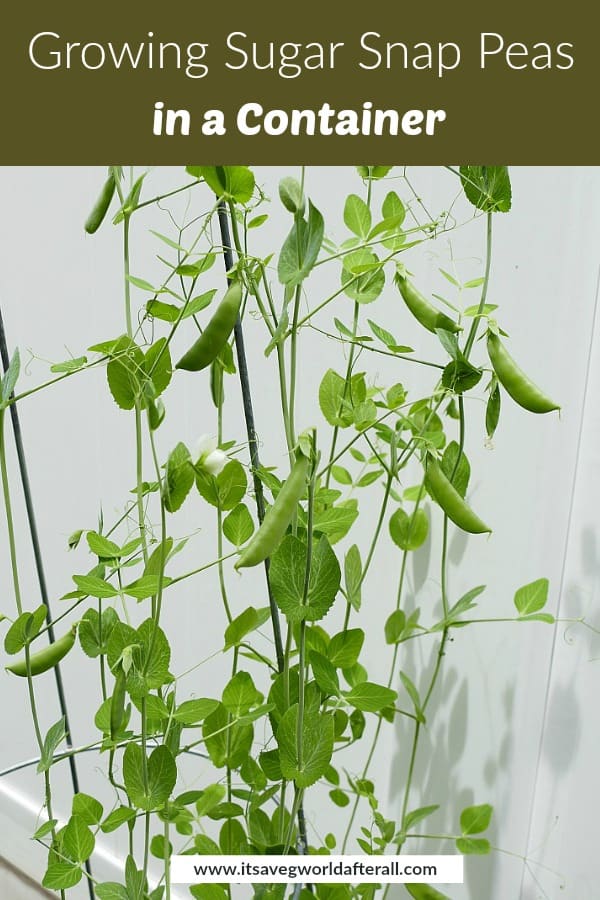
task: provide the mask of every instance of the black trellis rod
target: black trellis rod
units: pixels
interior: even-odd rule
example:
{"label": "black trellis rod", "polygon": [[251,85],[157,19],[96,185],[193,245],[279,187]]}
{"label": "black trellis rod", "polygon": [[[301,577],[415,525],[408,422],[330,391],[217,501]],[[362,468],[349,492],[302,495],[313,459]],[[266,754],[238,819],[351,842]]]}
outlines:
{"label": "black trellis rod", "polygon": [[[42,555],[26,461],[24,445],[16,402],[11,402],[10,407],[11,420],[26,511],[41,598],[47,612],[46,617],[48,624],[48,636],[51,644],[55,641],[55,637]],[[61,712],[64,719],[67,745],[72,750],[73,745],[64,685],[60,665],[55,665],[54,672],[58,699]],[[8,368],[10,359],[1,307],[0,308],[0,355],[4,373]],[[75,755],[69,755],[69,763],[72,785],[74,793],[79,793],[79,781]],[[89,860],[84,864],[88,875],[88,884],[90,899],[94,900],[94,891]]]}

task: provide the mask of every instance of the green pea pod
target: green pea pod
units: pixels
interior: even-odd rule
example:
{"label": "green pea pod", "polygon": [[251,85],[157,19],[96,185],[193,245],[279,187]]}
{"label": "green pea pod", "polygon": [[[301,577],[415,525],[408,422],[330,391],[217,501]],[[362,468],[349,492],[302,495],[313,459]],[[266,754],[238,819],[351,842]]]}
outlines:
{"label": "green pea pod", "polygon": [[412,284],[407,278],[397,273],[395,278],[395,282],[409,310],[421,325],[434,334],[437,328],[456,333],[461,330],[456,322],[440,311],[427,300]]}
{"label": "green pea pod", "polygon": [[267,512],[262,524],[252,538],[250,542],[242,552],[235,565],[236,569],[258,565],[271,555],[281,541],[293,517],[297,504],[305,490],[309,466],[309,459],[303,455],[299,455],[296,460],[287,479],[281,488],[273,504]]}
{"label": "green pea pod", "polygon": [[106,215],[115,192],[116,185],[112,170],[104,184],[97,201],[85,223],[85,230],[88,234],[92,234],[96,232],[102,223]]}
{"label": "green pea pod", "polygon": [[123,722],[125,708],[126,686],[126,676],[120,664],[116,679],[111,702],[110,715],[110,732],[111,740],[114,740],[118,734]]}
{"label": "green pea pod", "polygon": [[475,514],[446,476],[438,462],[431,456],[426,464],[426,472],[425,483],[433,498],[448,517],[461,529],[472,534],[491,533],[491,529]]}
{"label": "green pea pod", "polygon": [[487,338],[488,354],[496,376],[507,392],[515,401],[520,406],[534,413],[545,413],[560,409],[560,406],[543,393],[525,374],[516,363],[504,346],[498,335],[489,330]]}
{"label": "green pea pod", "polygon": [[[77,628],[75,624],[66,634],[42,650],[30,656],[30,671],[32,676],[38,675],[55,667],[64,658],[74,645]],[[16,676],[27,677],[27,668],[25,659],[22,659],[5,668]]]}
{"label": "green pea pod", "polygon": [[177,364],[176,368],[191,371],[199,371],[209,366],[222,350],[233,330],[239,313],[242,299],[242,286],[238,280],[231,284],[222,300],[199,338]]}

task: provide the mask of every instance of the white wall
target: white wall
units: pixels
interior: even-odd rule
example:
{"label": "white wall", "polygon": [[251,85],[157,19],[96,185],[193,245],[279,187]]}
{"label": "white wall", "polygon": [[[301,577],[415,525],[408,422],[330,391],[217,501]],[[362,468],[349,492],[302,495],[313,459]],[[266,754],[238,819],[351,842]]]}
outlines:
{"label": "white wall", "polygon": [[[478,608],[482,617],[510,616],[515,588],[542,575],[551,579],[551,610],[568,619],[582,617],[600,628],[596,607],[600,551],[594,513],[600,498],[598,440],[600,424],[595,388],[600,374],[600,323],[595,314],[600,238],[600,169],[512,169],[514,210],[494,219],[494,256],[489,299],[510,336],[512,353],[563,407],[561,416],[530,416],[506,399],[493,451],[484,447],[483,408],[466,441],[474,473],[470,497],[494,530],[491,539],[452,535],[450,593],[455,600],[476,584],[488,585]],[[593,898],[598,875],[594,808],[600,786],[595,757],[599,728],[595,702],[600,641],[579,625],[507,624],[458,630],[449,645],[417,773],[414,804],[440,802],[447,812],[428,821],[429,830],[453,832],[463,805],[490,801],[496,809],[491,839],[501,852],[467,861],[467,884],[448,891],[457,900],[521,898]],[[81,226],[102,179],[101,169],[0,169],[4,213],[0,227],[0,299],[10,342],[44,360],[57,361],[123,331],[118,230],[106,225],[94,238],[85,237]],[[66,538],[75,528],[94,528],[100,508],[109,522],[135,481],[131,460],[132,422],[107,397],[103,371],[83,373],[22,402],[21,414],[54,611],[76,565],[86,570],[85,552],[65,553]],[[199,590],[193,584],[165,609],[165,624],[173,640],[176,675],[218,646],[224,623],[214,577]],[[0,853],[36,876],[43,870],[43,855],[27,840],[41,795],[38,779],[27,771],[0,781]],[[409,265],[425,291],[445,289],[437,266],[448,268],[450,250],[463,280],[481,275],[485,228],[482,220],[411,252]],[[378,549],[364,601],[365,615],[374,625],[367,644],[367,663],[372,680],[385,680],[390,653],[382,651],[382,625],[394,605],[399,554],[386,538]],[[284,439],[272,406],[278,402],[273,373],[274,359],[263,358],[264,328],[250,318],[246,326],[257,419],[265,463],[284,465]],[[181,378],[172,389],[167,421],[157,436],[163,459],[178,438],[192,444],[198,433],[214,430],[213,408],[192,380]],[[0,739],[0,769],[34,754],[33,732],[25,707],[23,685],[2,674],[0,688],[6,724]],[[373,767],[390,816],[398,816],[411,731],[401,722],[386,731]],[[308,329],[301,334],[302,351],[311,353],[311,365],[303,364],[299,398],[299,427],[321,421],[314,398],[327,366],[344,366],[339,348]],[[344,237],[341,215],[345,194],[362,188],[353,170],[333,167],[308,170],[307,191],[321,208],[336,240]],[[96,691],[94,667],[74,654],[63,665],[76,743],[94,739],[90,693]],[[419,353],[439,356],[435,339],[413,328],[390,288],[364,315],[382,322]],[[434,518],[432,548],[422,548],[411,563],[410,595],[425,611],[439,599],[439,573],[434,569],[441,522]],[[413,183],[433,213],[448,208],[457,194],[455,181],[440,168],[415,170]],[[144,234],[145,226],[169,230],[165,214],[153,210],[133,234],[132,273],[151,280],[162,270]],[[211,559],[215,527],[207,511],[190,502],[176,524],[177,534],[202,527],[187,558]],[[432,379],[409,365],[360,360],[383,384],[400,380],[427,391]],[[37,591],[22,506],[14,488],[26,606],[37,606]],[[225,667],[217,658],[182,680],[182,690],[209,696]],[[400,665],[424,680],[436,643],[431,639],[406,645]],[[108,797],[101,761],[91,754],[79,758],[83,783]],[[307,814],[322,835],[333,823],[332,805],[318,798],[307,802]],[[51,675],[38,687],[45,728],[59,717]],[[231,382],[225,436],[242,440],[239,397]],[[310,280],[311,305],[334,288],[339,273],[324,269]],[[251,572],[236,604],[264,603],[261,577]],[[5,538],[1,531],[2,611],[13,613]],[[257,249],[271,250],[267,234],[284,235],[288,216],[274,211],[271,231],[256,235]],[[47,365],[36,358],[26,369],[20,390],[45,380]],[[152,193],[177,185],[181,172],[167,169],[152,174]],[[365,548],[378,510],[366,510],[365,520],[351,534]],[[187,784],[205,784],[208,771],[201,760],[186,765]],[[255,170],[270,197],[286,170]],[[53,769],[58,794],[68,798],[68,772]],[[334,312],[348,322],[352,302],[340,297]],[[460,199],[453,209],[459,221],[469,215]],[[364,762],[360,753],[348,763],[357,773]],[[390,185],[409,198],[400,179]],[[58,811],[69,814],[67,798]]]}

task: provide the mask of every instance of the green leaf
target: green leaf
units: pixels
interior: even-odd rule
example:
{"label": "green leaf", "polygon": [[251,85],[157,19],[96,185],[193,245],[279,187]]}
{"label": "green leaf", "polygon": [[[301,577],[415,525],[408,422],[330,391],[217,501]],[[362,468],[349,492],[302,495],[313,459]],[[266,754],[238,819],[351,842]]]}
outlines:
{"label": "green leaf", "polygon": [[69,359],[59,363],[56,363],[50,366],[50,371],[57,374],[64,373],[71,373],[77,371],[86,365],[88,360],[86,356],[81,356],[81,357]]}
{"label": "green leaf", "polygon": [[329,792],[329,796],[333,803],[337,806],[341,808],[348,806],[350,802],[350,799],[346,792],[340,789],[334,789]]}
{"label": "green leaf", "polygon": [[100,559],[119,559],[122,554],[119,545],[94,531],[89,531],[86,535],[88,545],[92,553],[96,555]]}
{"label": "green leaf", "polygon": [[268,607],[264,607],[257,610],[253,607],[249,607],[229,623],[225,632],[225,642],[224,651],[239,644],[247,634],[258,628],[268,620],[270,616],[270,611]]}
{"label": "green leaf", "polygon": [[177,769],[174,757],[169,749],[164,745],[160,745],[153,750],[147,761],[147,788],[144,783],[143,770],[143,750],[139,745],[131,743],[126,748],[123,759],[123,777],[129,798],[136,807],[146,811],[152,811],[162,806],[168,799],[174,789],[177,778]]}
{"label": "green leaf", "polygon": [[120,806],[111,812],[100,825],[101,831],[105,833],[110,833],[116,830],[121,826],[135,817],[135,810],[130,807]]}
{"label": "green leaf", "polygon": [[456,846],[459,852],[466,855],[469,854],[485,855],[490,853],[491,847],[489,840],[485,839],[463,838],[458,838],[456,841]]}
{"label": "green leaf", "polygon": [[166,475],[163,487],[163,500],[166,510],[173,513],[180,508],[188,495],[194,483],[195,476],[191,458],[188,448],[180,441],[168,457],[166,468]]}
{"label": "green leaf", "polygon": [[328,658],[313,650],[310,654],[310,662],[316,682],[319,688],[324,694],[336,696],[339,695],[339,682],[336,670]]}
{"label": "green leaf", "polygon": [[101,803],[96,798],[81,792],[73,795],[72,808],[72,814],[79,817],[86,825],[96,825],[100,823],[103,815],[103,808]]}
{"label": "green leaf", "polygon": [[202,790],[202,795],[196,803],[196,809],[199,816],[203,816],[209,814],[212,810],[218,806],[226,795],[226,787],[222,784],[213,784]]}
{"label": "green leaf", "polygon": [[94,849],[95,843],[94,836],[83,818],[78,815],[72,815],[62,833],[62,845],[65,855],[74,861],[79,862],[85,862],[91,855]]}
{"label": "green leaf", "polygon": [[343,216],[345,225],[357,236],[366,239],[371,229],[372,219],[370,210],[364,200],[355,194],[351,194],[346,199]]}
{"label": "green leaf", "polygon": [[373,180],[377,180],[386,176],[393,166],[357,166],[357,171],[361,177],[365,179],[369,178]]}
{"label": "green leaf", "polygon": [[439,805],[436,804],[415,809],[406,815],[403,822],[403,831],[405,832],[409,831],[412,827],[419,823],[439,809]]}
{"label": "green leaf", "polygon": [[397,643],[404,632],[406,624],[406,617],[404,612],[400,609],[396,609],[389,616],[385,624],[385,636],[387,644],[393,644]]}
{"label": "green leaf", "polygon": [[98,900],[130,900],[130,896],[125,886],[114,882],[105,882],[96,885],[95,890]]}
{"label": "green leaf", "polygon": [[156,690],[169,681],[171,677],[168,671],[171,653],[169,644],[164,632],[152,618],[147,618],[135,632],[131,657],[132,665],[127,675],[126,687],[133,699],[140,699],[152,690]]}
{"label": "green leaf", "polygon": [[333,636],[327,648],[327,655],[330,661],[336,668],[345,669],[350,668],[356,664],[362,648],[365,635],[363,630],[359,628],[355,628],[340,632]]}
{"label": "green leaf", "polygon": [[362,563],[358,546],[354,544],[349,549],[346,554],[344,562],[344,574],[346,593],[349,604],[357,611],[360,609],[362,600],[361,596],[362,578]]}
{"label": "green leaf", "polygon": [[338,561],[326,537],[322,536],[313,548],[311,568],[306,604],[303,604],[307,554],[307,544],[292,535],[286,535],[271,558],[270,575],[272,591],[278,606],[291,622],[310,621],[317,621],[323,618],[332,606],[340,586],[341,573]]}
{"label": "green leaf", "polygon": [[471,389],[477,385],[481,379],[482,375],[482,370],[475,367],[465,360],[462,359],[449,363],[445,368],[442,375],[442,385],[456,394],[461,394]]}
{"label": "green leaf", "polygon": [[277,739],[282,773],[286,779],[293,780],[298,788],[304,788],[313,784],[325,774],[332,756],[334,741],[334,723],[331,714],[323,714],[313,710],[305,709],[301,734],[301,762],[298,757],[297,731],[298,725],[298,704],[293,704],[283,716],[277,730]]}
{"label": "green leaf", "polygon": [[247,672],[241,671],[235,674],[223,690],[222,702],[226,709],[230,713],[236,718],[243,716],[254,706],[261,702],[262,696],[257,690],[251,677]]}
{"label": "green leaf", "polygon": [[423,545],[427,538],[429,529],[429,523],[427,515],[424,509],[418,506],[410,517],[400,506],[392,515],[389,522],[389,529],[392,540],[400,549],[407,551],[414,551]]}
{"label": "green leaf", "polygon": [[143,364],[144,372],[151,381],[154,388],[155,397],[160,396],[170,383],[172,375],[172,363],[167,339],[163,337],[158,340],[149,348],[145,354]]}
{"label": "green leaf", "polygon": [[214,765],[218,768],[226,766],[235,769],[242,765],[251,750],[253,738],[253,725],[231,724],[230,716],[222,703],[203,721],[203,735],[207,751]]}
{"label": "green leaf", "polygon": [[42,886],[48,889],[57,891],[66,890],[73,887],[78,884],[81,879],[83,874],[81,869],[78,865],[67,862],[56,862],[49,865],[42,881]]}
{"label": "green leaf", "polygon": [[344,408],[345,379],[330,368],[324,375],[319,388],[319,404],[322,414],[330,425],[344,428],[352,424],[352,413],[348,414],[348,410]]}
{"label": "green leaf", "polygon": [[547,578],[542,578],[536,580],[521,587],[517,590],[514,596],[514,604],[520,616],[527,616],[536,613],[545,606],[548,598],[549,582]]}
{"label": "green leaf", "polygon": [[65,720],[62,716],[48,731],[44,740],[40,761],[37,767],[37,772],[41,773],[49,770],[52,764],[55,751],[66,737],[65,724]]}
{"label": "green leaf", "polygon": [[309,200],[309,208],[308,221],[303,218],[296,218],[290,232],[285,240],[280,252],[278,264],[278,276],[281,283],[291,288],[299,284],[307,278],[316,263],[323,239],[324,229],[323,217],[317,208]]}
{"label": "green leaf", "polygon": [[237,547],[239,547],[248,541],[254,531],[254,523],[246,505],[241,503],[232,509],[223,521],[223,533],[228,540]]}
{"label": "green leaf", "polygon": [[118,596],[119,592],[115,587],[103,579],[93,575],[73,575],[73,580],[79,590],[91,596],[103,599],[107,599]]}
{"label": "green leaf", "polygon": [[484,832],[489,827],[494,808],[488,804],[482,804],[468,807],[462,810],[460,817],[460,825],[463,836],[467,836]]}
{"label": "green leaf", "polygon": [[364,712],[378,712],[388,706],[395,704],[397,697],[397,692],[383,686],[365,681],[356,685],[348,692],[344,694],[346,701],[355,708]]}
{"label": "green leaf", "polygon": [[359,303],[364,304],[372,303],[380,296],[385,285],[385,275],[382,264],[374,252],[364,249],[350,254],[344,258],[341,276],[341,282],[347,296]]}
{"label": "green leaf", "polygon": [[6,634],[4,642],[4,648],[7,653],[11,655],[17,654],[24,648],[26,644],[32,641],[38,634],[46,620],[47,614],[47,608],[43,603],[33,612],[23,612],[12,624]]}
{"label": "green leaf", "polygon": [[553,624],[557,621],[553,615],[545,613],[539,613],[525,616],[520,616],[518,621],[527,622],[534,621],[538,621],[543,622],[549,624]]}
{"label": "green leaf", "polygon": [[474,206],[486,212],[507,212],[511,209],[512,195],[508,166],[460,166],[460,175],[462,184],[466,197]]}
{"label": "green leaf", "polygon": [[343,467],[338,465],[331,465],[331,474],[335,481],[337,481],[339,484],[350,485],[352,484],[352,477],[349,471]]}
{"label": "green leaf", "polygon": [[303,216],[305,205],[301,184],[294,178],[289,176],[280,180],[279,185],[279,196],[284,207],[295,216],[296,212]]}
{"label": "green leaf", "polygon": [[115,344],[111,353],[112,357],[107,366],[107,379],[110,390],[115,401],[120,408],[127,410],[133,409],[137,398],[140,394],[144,372],[143,368],[144,358],[142,351],[130,337],[123,336]]}
{"label": "green leaf", "polygon": [[32,840],[40,840],[55,830],[57,823],[57,819],[50,819],[42,824],[35,832],[32,836]]}
{"label": "green leaf", "polygon": [[443,894],[431,886],[426,884],[412,883],[405,883],[404,886],[411,897],[415,900],[452,900],[445,894]]}
{"label": "green leaf", "polygon": [[247,485],[247,478],[245,469],[238,460],[230,460],[216,477],[200,469],[196,471],[196,485],[203,498],[210,504],[223,510],[231,510],[238,505],[246,493]]}
{"label": "green leaf", "polygon": [[164,860],[166,856],[171,856],[173,850],[171,842],[167,844],[163,834],[157,834],[152,839],[150,845],[150,851],[151,855],[160,860]]}
{"label": "green leaf", "polygon": [[[125,594],[138,600],[142,600],[158,594],[161,582],[160,576],[155,575],[144,575],[123,588]],[[170,581],[164,577],[162,580],[163,587]]]}
{"label": "green leaf", "polygon": [[194,177],[202,178],[218,197],[226,196],[241,204],[248,203],[252,197],[255,185],[254,175],[247,166],[219,166],[215,167],[203,166],[189,166],[185,169]]}
{"label": "green leaf", "polygon": [[108,643],[112,630],[119,620],[116,611],[111,607],[106,607],[102,612],[101,620],[97,610],[93,608],[87,610],[80,621],[78,629],[78,637],[83,652],[92,659],[107,653]]}
{"label": "green leaf", "polygon": [[401,671],[400,674],[400,678],[404,687],[408,694],[413,704],[416,716],[419,722],[424,723],[425,719],[422,709],[422,703],[417,689],[413,682],[407,674]]}
{"label": "green leaf", "polygon": [[445,449],[441,462],[441,466],[442,470],[454,487],[463,498],[465,497],[470,477],[471,468],[468,460],[464,452],[460,453],[460,460],[459,457],[459,444],[455,441],[451,441]]}
{"label": "green leaf", "polygon": [[320,532],[328,537],[331,545],[342,539],[348,532],[358,517],[358,502],[354,499],[349,499],[341,502],[336,505],[323,510],[319,510],[314,514],[313,525],[314,532]]}

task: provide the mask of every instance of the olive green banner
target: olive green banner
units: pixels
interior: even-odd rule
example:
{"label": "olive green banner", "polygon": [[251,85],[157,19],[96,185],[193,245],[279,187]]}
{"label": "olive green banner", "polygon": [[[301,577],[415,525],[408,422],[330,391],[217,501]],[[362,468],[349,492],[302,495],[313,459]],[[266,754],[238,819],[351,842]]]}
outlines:
{"label": "olive green banner", "polygon": [[306,0],[301,4],[230,2],[220,4],[105,1],[101,4],[40,2],[12,6],[4,24],[1,55],[4,121],[0,154],[1,164],[99,164],[129,160],[146,164],[215,163],[289,164],[434,163],[451,160],[468,163],[555,164],[594,164],[600,160],[595,112],[588,109],[597,84],[597,35],[581,0],[568,4],[443,2],[355,4]]}

